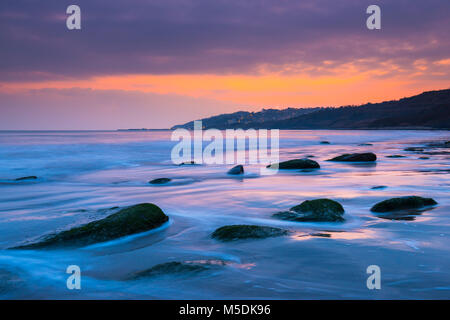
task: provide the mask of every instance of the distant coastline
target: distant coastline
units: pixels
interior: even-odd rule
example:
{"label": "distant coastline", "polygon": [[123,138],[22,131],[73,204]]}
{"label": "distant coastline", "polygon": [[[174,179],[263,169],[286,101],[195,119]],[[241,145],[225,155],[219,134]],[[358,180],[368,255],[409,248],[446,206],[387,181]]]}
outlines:
{"label": "distant coastline", "polygon": [[[223,114],[207,118],[201,119],[203,128],[228,129],[247,128],[262,129],[311,130],[319,129],[342,130],[444,130],[450,129],[450,89],[424,92],[418,95],[400,99],[378,103],[369,103],[358,106],[324,107],[314,108],[290,108],[281,110],[273,109],[264,109],[258,112],[249,112],[243,111],[227,114]],[[172,127],[172,129],[182,128],[187,129],[193,129],[194,121]]]}

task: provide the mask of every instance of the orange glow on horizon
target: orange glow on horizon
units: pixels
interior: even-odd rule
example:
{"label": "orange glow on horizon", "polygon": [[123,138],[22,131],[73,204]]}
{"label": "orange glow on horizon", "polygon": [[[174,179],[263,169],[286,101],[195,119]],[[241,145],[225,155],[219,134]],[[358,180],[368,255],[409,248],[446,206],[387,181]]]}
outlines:
{"label": "orange glow on horizon", "polygon": [[[395,65],[384,63],[383,68],[363,70],[354,64],[350,64],[332,67],[329,73],[327,68],[318,69],[316,76],[310,69],[308,73],[286,74],[279,72],[270,72],[266,70],[257,75],[237,74],[222,75],[206,74],[146,75],[120,75],[102,76],[77,80],[10,83],[1,83],[0,90],[4,92],[19,92],[23,90],[52,88],[57,89],[66,89],[77,88],[97,90],[116,90],[162,94],[172,94],[197,98],[205,98],[227,102],[248,107],[273,107],[277,108],[327,106],[356,105],[368,102],[378,102],[400,98],[417,94],[429,90],[444,89],[450,87],[450,81],[441,78],[421,79],[424,73],[431,74],[430,65],[448,66],[450,58],[432,63],[421,60],[416,61],[413,69],[408,72]],[[325,67],[333,63],[329,61],[325,61]]]}

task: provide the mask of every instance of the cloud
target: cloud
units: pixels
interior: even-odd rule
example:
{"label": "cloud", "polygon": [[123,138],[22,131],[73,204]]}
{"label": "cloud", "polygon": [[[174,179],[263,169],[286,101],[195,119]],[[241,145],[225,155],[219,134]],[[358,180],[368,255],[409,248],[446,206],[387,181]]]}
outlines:
{"label": "cloud", "polygon": [[441,61],[449,58],[450,46],[449,36],[450,22],[447,15],[450,8],[449,0],[409,1],[377,1],[382,10],[382,31],[368,31],[365,26],[365,10],[371,1],[348,1],[316,0],[312,1],[286,0],[261,1],[257,0],[164,0],[144,1],[136,0],[120,1],[80,0],[76,2],[82,9],[82,31],[67,31],[63,15],[68,4],[59,0],[31,1],[2,0],[0,7],[2,26],[0,30],[0,81],[37,81],[54,79],[67,80],[98,76],[128,74],[228,74],[233,73],[260,74],[261,68],[280,69],[287,73],[306,72],[314,76],[318,66],[329,60],[335,65],[343,65],[358,60],[371,61],[365,67],[378,68],[387,59],[403,68],[412,68],[416,60]]}

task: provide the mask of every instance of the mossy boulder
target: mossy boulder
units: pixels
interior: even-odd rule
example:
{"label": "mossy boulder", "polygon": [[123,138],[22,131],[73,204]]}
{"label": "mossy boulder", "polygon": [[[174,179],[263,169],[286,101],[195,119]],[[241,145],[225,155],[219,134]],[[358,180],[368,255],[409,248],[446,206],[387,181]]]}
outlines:
{"label": "mossy boulder", "polygon": [[344,154],[333,158],[326,161],[348,162],[371,162],[376,161],[377,157],[374,153],[354,153],[350,154]]}
{"label": "mossy boulder", "polygon": [[268,165],[267,168],[271,168],[286,169],[316,169],[320,168],[320,166],[316,161],[306,158],[302,158],[304,159],[295,159],[282,162],[275,164]]}
{"label": "mossy boulder", "polygon": [[407,196],[403,197],[393,198],[386,200],[382,201],[374,205],[371,209],[371,211],[376,212],[387,212],[400,210],[417,209],[428,206],[436,205],[438,203],[434,199],[430,198],[425,198],[417,196]]}
{"label": "mossy boulder", "polygon": [[118,212],[98,221],[94,221],[84,225],[46,237],[43,241],[14,248],[19,249],[51,248],[65,246],[84,246],[100,242],[104,242],[125,236],[143,232],[159,227],[169,219],[159,207],[150,203],[143,203],[122,209]]}
{"label": "mossy boulder", "polygon": [[273,215],[275,217],[283,220],[287,220],[305,222],[341,222],[345,220],[343,217],[345,211],[341,204],[333,200],[327,199],[317,199],[313,200],[307,200],[303,202],[299,205],[293,207],[288,211],[284,212],[280,212]]}
{"label": "mossy boulder", "polygon": [[156,178],[158,179],[154,179],[148,182],[151,184],[165,184],[171,181],[171,179],[169,178]]}
{"label": "mossy boulder", "polygon": [[228,171],[228,174],[233,175],[239,175],[244,173],[244,167],[242,165],[238,165],[232,168]]}
{"label": "mossy boulder", "polygon": [[283,229],[265,226],[247,225],[231,225],[225,226],[216,229],[211,237],[220,241],[230,241],[244,239],[261,239],[271,237],[276,237],[286,235],[289,231]]}

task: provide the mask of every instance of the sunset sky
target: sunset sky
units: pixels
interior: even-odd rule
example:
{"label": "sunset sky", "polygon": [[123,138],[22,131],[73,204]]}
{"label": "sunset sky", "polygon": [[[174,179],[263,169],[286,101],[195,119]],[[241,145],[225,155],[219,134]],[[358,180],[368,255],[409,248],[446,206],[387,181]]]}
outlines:
{"label": "sunset sky", "polygon": [[[256,111],[265,108],[332,106],[378,102],[417,94],[424,91],[450,88],[450,0],[409,1],[307,0],[150,0],[105,1],[95,0],[1,0],[0,8],[0,130],[25,129],[67,129],[165,128],[202,117],[241,110]],[[371,4],[379,4],[382,17],[381,30],[367,30],[366,25],[366,8]],[[66,25],[66,8],[72,4],[80,5],[82,30],[67,30]]]}

